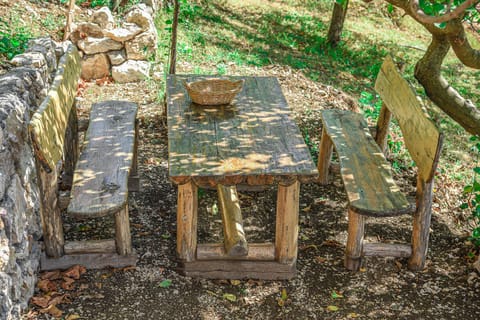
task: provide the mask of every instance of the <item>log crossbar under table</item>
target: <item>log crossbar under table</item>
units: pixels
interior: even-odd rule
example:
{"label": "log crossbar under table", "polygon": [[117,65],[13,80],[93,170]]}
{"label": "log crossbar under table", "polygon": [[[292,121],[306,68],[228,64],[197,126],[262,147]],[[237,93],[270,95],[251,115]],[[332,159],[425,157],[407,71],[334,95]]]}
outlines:
{"label": "log crossbar under table", "polygon": [[[269,279],[289,279],[295,275],[296,269],[300,182],[316,180],[318,172],[297,126],[292,119],[290,110],[276,78],[270,77],[228,77],[245,80],[244,87],[230,105],[213,107],[197,105],[191,102],[184,86],[184,81],[193,81],[208,78],[208,76],[188,75],[169,75],[167,81],[167,104],[169,160],[169,177],[178,187],[177,218],[177,253],[183,274],[196,277],[237,279],[246,278]],[[241,209],[239,205],[236,188],[238,184],[254,186],[278,185],[276,212],[276,226],[274,243],[247,243],[243,228]],[[218,244],[197,244],[197,186],[217,188],[224,227],[225,242]]]}

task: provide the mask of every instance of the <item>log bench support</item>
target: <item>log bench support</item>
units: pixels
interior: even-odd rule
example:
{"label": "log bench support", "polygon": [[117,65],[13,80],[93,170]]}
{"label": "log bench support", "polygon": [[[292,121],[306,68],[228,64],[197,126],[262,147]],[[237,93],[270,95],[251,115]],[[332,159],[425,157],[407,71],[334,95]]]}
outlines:
{"label": "log bench support", "polygon": [[248,255],[248,246],[243,227],[243,222],[238,194],[235,186],[225,186],[218,183],[217,190],[223,225],[224,243],[225,251],[228,256],[244,256]]}
{"label": "log bench support", "polygon": [[[378,120],[375,140],[371,135],[368,127],[361,114],[343,110],[326,110],[322,112],[323,127],[318,161],[319,183],[324,184],[328,183],[329,166],[333,147],[338,155],[341,169],[340,171],[349,202],[348,211],[348,236],[345,253],[345,267],[350,270],[358,270],[361,266],[363,256],[389,256],[409,258],[408,267],[412,270],[423,270],[428,246],[431,211],[433,180],[438,163],[443,137],[438,131],[433,123],[423,111],[413,91],[397,70],[391,58],[387,56],[378,75],[375,87],[384,102]],[[418,169],[417,178],[416,205],[411,205],[395,183],[390,170],[390,166],[383,153],[386,149],[389,123],[392,116],[397,119],[407,148]],[[414,213],[412,239],[410,244],[372,243],[363,242],[366,216],[385,217]]]}
{"label": "log bench support", "polygon": [[244,231],[239,200],[235,186],[217,185],[220,208],[222,216],[224,232],[224,243],[197,244],[197,211],[198,207],[197,186],[191,179],[186,182],[178,185],[177,226],[177,255],[180,261],[182,273],[186,276],[219,279],[241,279],[246,278],[276,280],[292,279],[296,272],[296,264],[298,241],[298,223],[300,182],[294,180],[278,184],[276,228],[275,243],[247,243]]}
{"label": "log bench support", "polygon": [[[137,162],[136,157],[138,125],[135,120],[137,111],[137,104],[123,101],[110,101],[94,104],[90,116],[90,121],[82,153],[79,156],[77,118],[74,104],[80,72],[80,58],[75,47],[71,45],[59,63],[59,67],[50,91],[29,124],[29,131],[36,159],[36,164],[41,196],[40,202],[44,244],[44,253],[41,258],[41,270],[64,269],[76,264],[80,264],[88,268],[120,267],[136,265],[136,255],[132,248],[128,212],[128,186],[138,190]],[[65,241],[61,212],[65,202],[59,196],[58,182],[61,176],[62,188],[71,188],[67,213],[81,219],[90,219],[110,215],[115,219],[115,239],[75,241]]]}

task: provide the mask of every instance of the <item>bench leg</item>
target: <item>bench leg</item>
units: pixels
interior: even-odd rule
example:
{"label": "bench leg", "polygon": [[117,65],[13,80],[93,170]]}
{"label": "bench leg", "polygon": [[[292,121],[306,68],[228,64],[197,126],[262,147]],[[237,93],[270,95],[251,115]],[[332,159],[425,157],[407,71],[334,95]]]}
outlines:
{"label": "bench leg", "polygon": [[124,205],[126,206],[121,210],[115,214],[115,229],[116,245],[117,253],[120,255],[127,255],[132,253],[131,237],[129,219],[128,209],[128,205]]}
{"label": "bench leg", "polygon": [[317,168],[319,172],[319,177],[318,182],[321,184],[328,184],[328,179],[329,167],[333,149],[333,144],[331,139],[328,135],[324,126],[322,130],[321,143],[320,141],[318,160]]}
{"label": "bench leg", "polygon": [[58,258],[64,255],[64,238],[63,225],[57,197],[58,191],[58,182],[56,169],[49,173],[47,173],[41,166],[37,164],[37,170],[41,200],[41,217],[43,233],[43,238],[45,246],[45,250],[48,257]]}
{"label": "bench leg", "polygon": [[349,270],[356,271],[360,269],[362,256],[362,251],[364,232],[364,225],[365,217],[352,211],[351,209],[348,209],[348,235],[346,247],[344,266]]}
{"label": "bench leg", "polygon": [[293,184],[286,186],[279,184],[277,194],[276,223],[275,248],[276,258],[278,262],[285,264],[296,262],[298,247],[298,227],[299,205],[299,199],[300,183],[296,180]]}
{"label": "bench leg", "polygon": [[429,183],[425,183],[419,180],[417,183],[417,209],[414,215],[412,238],[412,254],[408,262],[409,269],[416,271],[422,270],[424,267],[429,239],[429,233],[431,218],[432,190],[433,192],[433,180]]}
{"label": "bench leg", "polygon": [[72,188],[73,178],[76,163],[78,159],[79,155],[78,130],[78,122],[75,105],[72,110],[69,114],[68,125],[66,130],[65,143],[65,149],[64,170],[62,178],[62,188],[65,190],[69,190]]}
{"label": "bench leg", "polygon": [[140,179],[138,173],[138,151],[139,127],[138,120],[136,120],[135,123],[135,128],[134,147],[133,154],[132,165],[129,176],[128,187],[129,192],[136,192],[140,191]]}
{"label": "bench leg", "polygon": [[197,217],[198,201],[197,186],[191,181],[178,186],[177,213],[177,252],[178,258],[184,262],[189,262],[195,260],[197,241]]}

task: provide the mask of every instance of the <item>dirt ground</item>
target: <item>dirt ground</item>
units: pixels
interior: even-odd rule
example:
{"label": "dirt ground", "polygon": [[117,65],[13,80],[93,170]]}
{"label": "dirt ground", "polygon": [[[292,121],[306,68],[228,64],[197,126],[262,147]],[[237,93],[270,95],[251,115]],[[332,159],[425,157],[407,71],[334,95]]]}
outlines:
{"label": "dirt ground", "polygon": [[[425,270],[415,273],[406,269],[406,260],[389,258],[366,258],[360,272],[350,272],[343,268],[343,255],[347,229],[346,200],[339,174],[334,175],[332,184],[323,187],[314,183],[301,185],[299,248],[296,277],[289,281],[258,281],[254,279],[232,280],[208,280],[185,277],[178,274],[175,250],[176,228],[176,188],[168,179],[168,160],[166,120],[162,115],[163,108],[157,99],[158,84],[152,80],[143,83],[120,85],[87,83],[79,100],[80,113],[88,113],[88,106],[95,101],[110,99],[125,99],[137,102],[140,107],[139,117],[140,121],[139,170],[141,174],[141,192],[132,194],[130,200],[130,215],[134,248],[139,255],[136,268],[89,270],[65,290],[59,288],[56,293],[63,295],[60,304],[56,305],[63,319],[313,319],[479,319],[480,278],[467,255],[471,247],[452,213],[455,188],[439,178],[435,194],[430,248]],[[317,143],[320,131],[319,109],[328,108],[355,108],[355,103],[349,97],[334,89],[311,81],[298,72],[285,67],[272,66],[248,71],[252,74],[277,76],[302,132],[307,130],[313,143]],[[263,191],[240,193],[248,241],[274,240],[274,211],[276,194],[275,187]],[[213,209],[216,205],[216,193],[202,189],[199,202],[199,243],[221,240],[221,216]],[[410,215],[393,219],[368,220],[366,238],[375,241],[409,241],[412,220]],[[72,238],[84,237],[87,233],[99,238],[110,236],[113,232],[111,220],[79,224],[67,221],[66,236]],[[24,319],[49,319],[53,317],[33,304]],[[408,174],[400,178],[402,188],[409,193],[414,192],[414,178]],[[189,65],[180,66],[180,71],[189,72]],[[39,288],[37,296],[46,295]]]}

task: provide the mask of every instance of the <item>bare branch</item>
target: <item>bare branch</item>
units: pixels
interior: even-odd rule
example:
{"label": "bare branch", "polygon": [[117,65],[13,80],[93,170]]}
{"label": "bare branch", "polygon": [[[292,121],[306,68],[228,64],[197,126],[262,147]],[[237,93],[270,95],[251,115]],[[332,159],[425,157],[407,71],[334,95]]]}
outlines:
{"label": "bare branch", "polygon": [[439,16],[429,16],[421,9],[419,4],[419,0],[410,0],[410,6],[411,12],[415,19],[423,23],[430,24],[446,22],[458,17],[463,13],[470,7],[475,4],[479,3],[479,0],[467,0],[457,7],[452,11],[448,12],[443,15]]}
{"label": "bare branch", "polygon": [[480,51],[476,49],[472,48],[465,31],[464,25],[460,19],[456,19],[449,22],[446,28],[446,35],[453,50],[458,59],[465,65],[472,68],[480,69]]}
{"label": "bare branch", "polygon": [[415,76],[425,89],[427,95],[434,103],[454,120],[460,124],[465,130],[472,134],[476,135],[480,135],[480,110],[472,101],[464,99],[441,75],[441,65],[450,48],[450,43],[446,35],[442,35],[438,36],[432,35],[432,41],[425,54],[417,63],[415,70]]}

